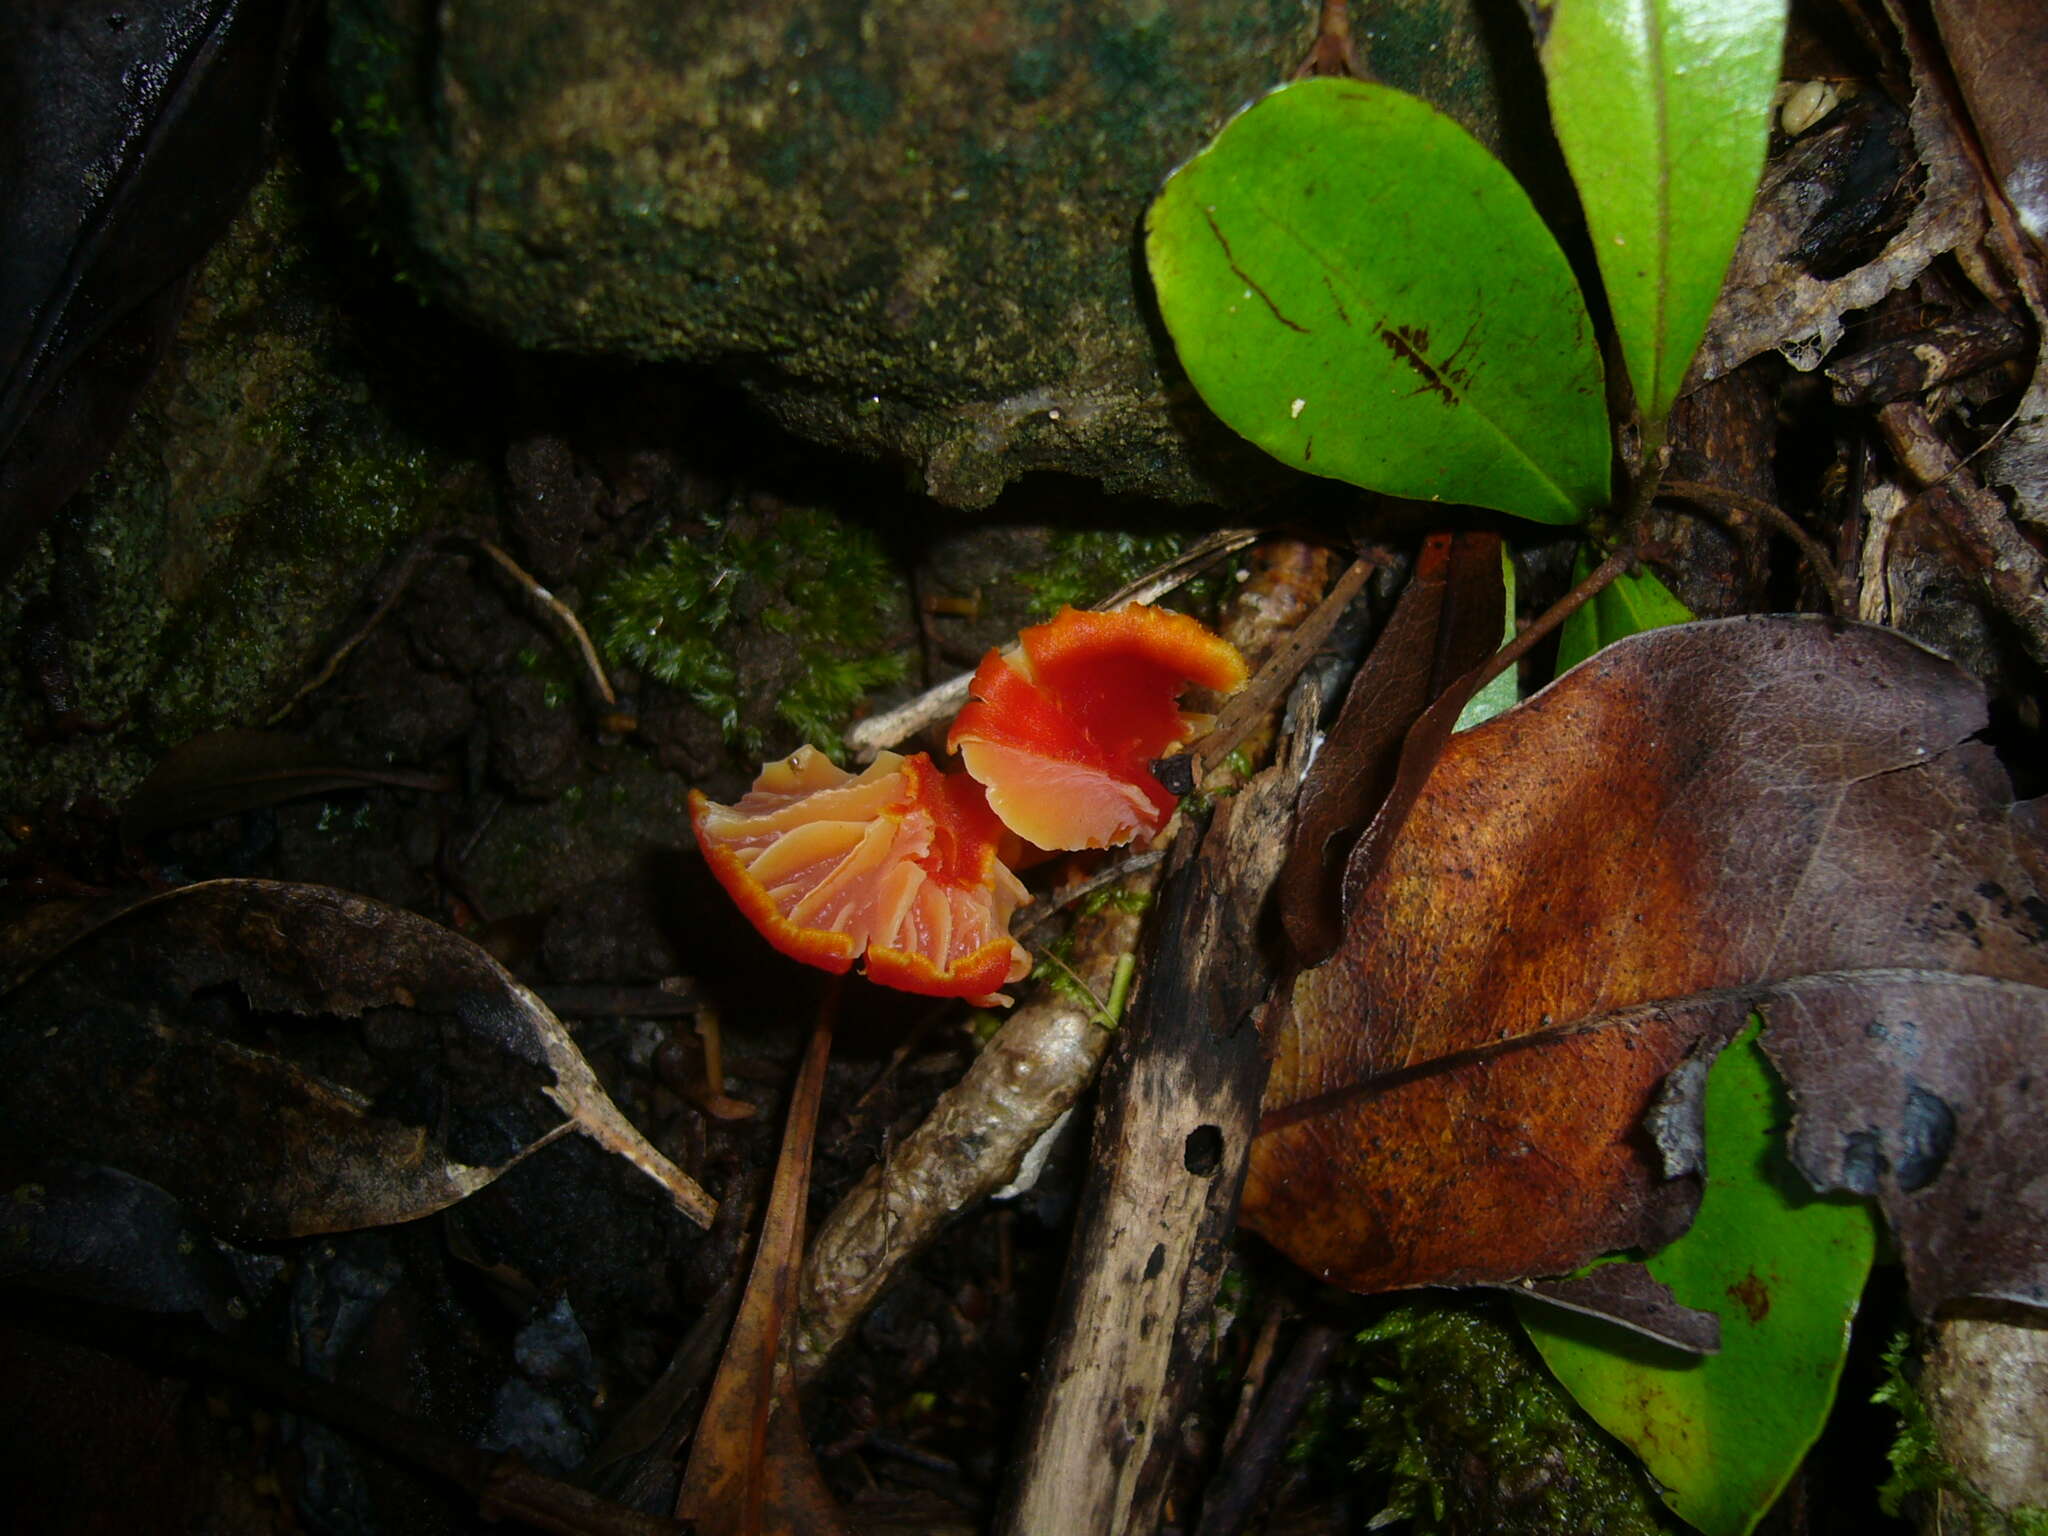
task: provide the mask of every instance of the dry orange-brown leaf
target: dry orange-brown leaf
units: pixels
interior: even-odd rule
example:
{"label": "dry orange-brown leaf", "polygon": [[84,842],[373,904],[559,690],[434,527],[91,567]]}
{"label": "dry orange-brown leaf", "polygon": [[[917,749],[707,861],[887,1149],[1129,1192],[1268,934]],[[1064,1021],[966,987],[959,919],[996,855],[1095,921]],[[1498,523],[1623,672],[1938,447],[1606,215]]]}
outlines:
{"label": "dry orange-brown leaf", "polygon": [[2037,809],[2013,807],[2003,770],[1972,736],[1986,720],[1981,690],[1956,668],[1887,630],[1769,617],[1660,629],[1614,646],[1522,706],[1451,741],[1379,870],[1349,906],[1343,947],[1299,980],[1273,1032],[1276,1055],[1244,1200],[1244,1221],[1314,1272],[1361,1291],[1561,1273],[1604,1251],[1666,1241],[1691,1220],[1698,1109],[1676,1078],[1653,1130],[1645,1125],[1675,1067],[1717,1048],[1755,1007],[1795,1100],[1794,1159],[1814,1185],[1877,1195],[1895,1228],[1919,1305],[1970,1294],[2048,1303],[2048,1146],[2034,1065],[2048,1045],[2048,932]]}
{"label": "dry orange-brown leaf", "polygon": [[[1499,536],[1488,533],[1433,534],[1424,542],[1412,577],[1380,636],[1353,681],[1343,708],[1303,785],[1297,809],[1294,838],[1278,883],[1281,923],[1303,964],[1326,960],[1341,939],[1338,881],[1353,847],[1395,787],[1404,744],[1418,728],[1441,750],[1471,689],[1469,685],[1441,709],[1430,708],[1499,645],[1504,601]],[[1428,711],[1429,727],[1418,727]]]}
{"label": "dry orange-brown leaf", "polygon": [[836,985],[828,992],[791,1095],[785,1132],[747,1286],[699,1421],[677,1501],[675,1514],[694,1523],[698,1536],[838,1536],[846,1530],[803,1434],[793,1382],[780,1348],[796,1299],[817,1121],[838,994]]}

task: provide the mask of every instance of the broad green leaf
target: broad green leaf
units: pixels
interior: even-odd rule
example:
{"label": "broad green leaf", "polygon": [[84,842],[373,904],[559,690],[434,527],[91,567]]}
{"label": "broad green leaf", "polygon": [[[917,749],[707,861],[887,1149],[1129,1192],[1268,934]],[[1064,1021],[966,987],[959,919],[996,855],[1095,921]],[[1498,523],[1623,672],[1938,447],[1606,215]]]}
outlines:
{"label": "broad green leaf", "polygon": [[1664,421],[1702,338],[1761,173],[1785,27],[1786,0],[1557,0],[1539,11],[1538,32],[1555,131],[1578,188],[1626,363],[1646,422]]}
{"label": "broad green leaf", "polygon": [[1293,467],[1395,495],[1478,505],[1558,524],[1575,521],[1609,496],[1609,445],[1601,366],[1583,299],[1564,256],[1516,181],[1474,138],[1426,103],[1378,84],[1328,78],[1299,81],[1254,103],[1170,179],[1147,215],[1146,251],[1162,314],[1188,375],[1209,406],[1232,428]]}
{"label": "broad green leaf", "polygon": [[[1461,711],[1453,726],[1454,732],[1470,729],[1514,706],[1518,701],[1518,668],[1510,667],[1472,696]],[[1516,572],[1511,553],[1503,546],[1501,559],[1504,599],[1502,645],[1515,639]]]}
{"label": "broad green leaf", "polygon": [[1875,1250],[1875,1224],[1866,1205],[1817,1199],[1790,1166],[1782,1147],[1790,1106],[1757,1041],[1754,1024],[1713,1064],[1706,1089],[1706,1184],[1698,1216],[1688,1233],[1647,1260],[1647,1267],[1687,1305],[1717,1311],[1722,1321],[1722,1351],[1708,1358],[1686,1357],[1606,1323],[1521,1303],[1523,1324],[1554,1373],[1597,1423],[1635,1450],[1664,1489],[1669,1507],[1708,1536],[1744,1536],[1767,1510],[1819,1434],[1832,1404],[1854,1314]]}
{"label": "broad green leaf", "polygon": [[[1695,615],[1648,569],[1640,569],[1621,575],[1568,617],[1560,632],[1555,671],[1559,676],[1609,644],[1633,634],[1662,626],[1693,621]],[[1573,584],[1583,581],[1592,571],[1588,554],[1581,549],[1573,568]]]}

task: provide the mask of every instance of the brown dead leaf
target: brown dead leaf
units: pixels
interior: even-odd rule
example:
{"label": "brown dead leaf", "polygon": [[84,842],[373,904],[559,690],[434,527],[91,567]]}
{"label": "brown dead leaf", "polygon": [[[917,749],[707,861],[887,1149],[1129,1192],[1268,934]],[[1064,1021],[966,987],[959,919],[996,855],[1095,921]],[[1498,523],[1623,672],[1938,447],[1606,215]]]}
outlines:
{"label": "brown dead leaf", "polygon": [[[1410,582],[1351,687],[1344,706],[1305,781],[1297,808],[1294,839],[1279,879],[1280,914],[1291,942],[1303,963],[1319,963],[1335,949],[1341,937],[1340,878],[1352,848],[1393,787],[1404,744],[1417,720],[1458,678],[1493,654],[1501,636],[1504,598],[1498,535],[1481,533],[1434,534],[1425,541]],[[1445,713],[1439,746],[1448,739],[1457,707]]]}
{"label": "brown dead leaf", "polygon": [[1715,379],[1774,347],[1801,371],[1816,369],[1841,337],[1846,313],[1865,308],[1914,280],[1937,257],[1982,237],[1985,219],[1978,187],[1940,95],[1923,85],[1916,93],[1911,112],[1911,134],[1925,178],[1906,223],[1874,258],[1840,275],[1821,276],[1809,269],[1807,253],[1836,194],[1841,163],[1855,158],[1858,124],[1852,116],[1798,143],[1786,156],[1768,166],[1694,367],[1695,383]]}
{"label": "brown dead leaf", "polygon": [[1932,10],[1946,55],[1959,85],[1991,172],[2030,235],[2038,241],[2048,241],[2048,122],[2040,108],[2048,92],[2048,14],[2036,0],[1933,0]]}
{"label": "brown dead leaf", "polygon": [[168,1189],[218,1232],[251,1240],[401,1222],[442,1208],[485,1186],[520,1158],[571,1130],[591,1137],[661,1183],[682,1213],[707,1226],[716,1204],[640,1135],[610,1101],[558,1020],[477,945],[420,917],[326,887],[225,879],[176,889],[95,921],[39,924],[40,957],[0,942],[13,967],[0,1030],[0,1145],[109,1164]]}
{"label": "brown dead leaf", "polygon": [[1686,1105],[1674,1106],[1653,1140],[1644,1123],[1674,1067],[1725,1042],[1754,1007],[1795,1101],[1794,1159],[1814,1185],[1876,1194],[1893,1224],[1920,1307],[1968,1294],[2048,1303],[2048,1149],[2038,1105],[2048,1085],[2030,1066],[2048,1044],[2048,909],[2037,886],[2039,817],[2014,811],[2002,769],[1971,736],[1986,719],[1981,690],[1963,672],[1890,632],[1811,619],[1751,618],[1657,630],[1615,645],[1517,709],[1450,742],[1381,869],[1350,907],[1344,947],[1299,980],[1273,1040],[1276,1057],[1245,1195],[1244,1221],[1314,1272],[1361,1291],[1561,1273],[1604,1251],[1665,1242],[1687,1225],[1697,1195],[1684,1163]]}
{"label": "brown dead leaf", "polygon": [[796,1305],[815,1136],[838,993],[836,981],[829,989],[791,1096],[783,1140],[747,1286],[698,1425],[676,1504],[677,1516],[693,1521],[699,1536],[834,1536],[846,1530],[803,1434],[792,1373],[781,1346]]}

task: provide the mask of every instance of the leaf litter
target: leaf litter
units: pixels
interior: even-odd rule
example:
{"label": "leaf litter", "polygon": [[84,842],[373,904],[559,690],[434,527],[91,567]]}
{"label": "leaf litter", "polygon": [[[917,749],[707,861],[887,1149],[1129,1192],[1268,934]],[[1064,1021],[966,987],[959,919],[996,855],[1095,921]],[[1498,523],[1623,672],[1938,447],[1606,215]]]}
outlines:
{"label": "leaf litter", "polygon": [[574,1130],[621,1156],[664,1188],[680,1213],[708,1226],[717,1204],[634,1129],[608,1097],[566,1031],[539,1001],[473,942],[415,915],[325,887],[223,878],[80,918],[68,932],[47,919],[38,929],[39,954],[10,954],[5,1021],[0,1026],[0,1135],[12,1148],[109,1163],[172,1192],[215,1231],[246,1241],[409,1221],[463,1199],[542,1146]]}
{"label": "leaf litter", "polygon": [[1380,869],[1348,903],[1343,947],[1298,980],[1273,1032],[1274,1065],[1243,1220],[1312,1272],[1361,1292],[1564,1273],[1603,1253],[1667,1242],[1688,1225],[1699,1193],[1696,1176],[1668,1174],[1644,1123],[1668,1075],[1697,1050],[1712,1054],[1756,1007],[1766,1018],[1765,1048],[1793,1095],[1792,1159],[1813,1187],[1875,1196],[1891,1222],[1919,1310],[1964,1296],[2048,1304],[2048,1213],[2038,1195],[2048,1163],[2031,1069],[2048,1022],[2048,923],[2038,809],[2013,806],[2004,771],[1974,736],[1987,718],[1979,685],[1938,657],[1886,631],[1806,619],[1750,618],[1653,631],[1612,647],[1516,710],[1449,742]]}

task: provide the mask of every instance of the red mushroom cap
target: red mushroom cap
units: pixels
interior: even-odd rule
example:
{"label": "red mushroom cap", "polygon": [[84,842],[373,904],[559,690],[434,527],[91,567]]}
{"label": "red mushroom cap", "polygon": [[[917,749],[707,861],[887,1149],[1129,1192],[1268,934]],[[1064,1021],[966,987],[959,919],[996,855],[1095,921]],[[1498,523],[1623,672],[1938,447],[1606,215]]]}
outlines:
{"label": "red mushroom cap", "polygon": [[970,702],[954,721],[947,747],[960,752],[967,771],[987,788],[990,807],[1013,832],[1044,849],[1106,848],[1163,825],[1176,801],[1151,771],[1149,763],[1190,737],[1193,722],[1179,708],[1179,696],[1189,685],[1226,693],[1244,684],[1247,668],[1236,649],[1193,619],[1169,610],[1134,604],[1107,614],[1066,608],[1048,624],[1025,629],[1017,652],[989,652],[970,683]]}
{"label": "red mushroom cap", "polygon": [[1010,1002],[998,989],[1028,974],[1029,954],[1007,934],[1011,913],[1030,896],[995,852],[1004,831],[971,778],[940,773],[924,753],[907,759],[888,752],[856,777],[806,745],[788,758],[766,765],[750,791],[731,807],[691,791],[692,823],[708,865],[751,922],[777,949],[798,960],[841,974],[863,955],[870,980],[925,995],[967,997],[986,1007]]}

